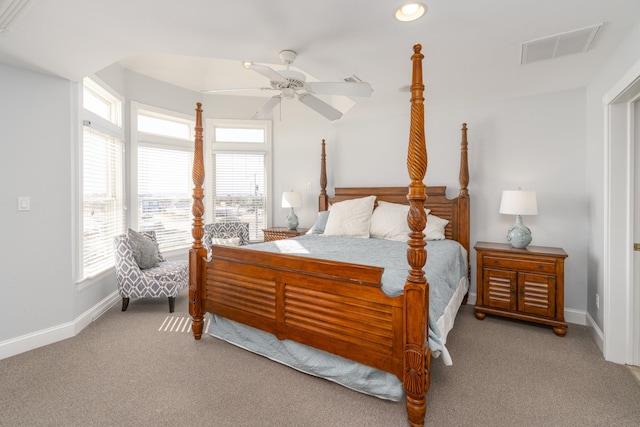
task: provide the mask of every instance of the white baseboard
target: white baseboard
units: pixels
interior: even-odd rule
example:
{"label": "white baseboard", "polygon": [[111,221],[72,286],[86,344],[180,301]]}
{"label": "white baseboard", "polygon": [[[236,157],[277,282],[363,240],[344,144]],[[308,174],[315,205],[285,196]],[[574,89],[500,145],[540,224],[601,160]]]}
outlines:
{"label": "white baseboard", "polygon": [[583,326],[587,325],[586,315],[588,314],[584,311],[581,311],[573,309],[566,309],[565,307],[564,313],[565,321],[568,323],[581,325]]}
{"label": "white baseboard", "polygon": [[591,316],[586,312],[587,327],[592,337],[598,346],[601,352],[604,354],[604,335],[597,324]]}
{"label": "white baseboard", "polygon": [[472,292],[469,292],[467,301],[467,305],[475,305],[475,304],[477,300],[477,294]]}
{"label": "white baseboard", "polygon": [[116,291],[79,316],[73,321],[58,325],[42,330],[0,342],[0,360],[28,351],[73,337],[98,318],[119,301],[120,297],[117,291]]}

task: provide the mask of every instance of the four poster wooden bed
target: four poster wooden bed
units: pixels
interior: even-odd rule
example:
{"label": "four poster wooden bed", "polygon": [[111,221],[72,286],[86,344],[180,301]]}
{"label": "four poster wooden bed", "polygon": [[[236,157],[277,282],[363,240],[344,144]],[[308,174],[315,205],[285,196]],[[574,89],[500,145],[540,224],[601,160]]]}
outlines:
{"label": "four poster wooden bed", "polygon": [[[204,171],[201,103],[197,108],[194,167],[193,246],[190,251],[189,304],[194,338],[201,339],[206,312],[273,334],[280,340],[291,340],[394,375],[401,381],[405,395],[409,424],[413,426],[423,425],[426,411],[426,393],[429,387],[431,355],[428,334],[430,292],[424,270],[427,254],[423,231],[426,225],[428,211],[448,221],[445,231],[446,238],[459,242],[466,250],[467,263],[469,250],[469,205],[466,125],[463,125],[460,167],[460,194],[454,199],[446,199],[444,187],[428,187],[423,184],[427,166],[427,155],[424,134],[424,117],[421,45],[416,45],[412,56],[413,72],[411,91],[411,119],[407,163],[410,180],[409,187],[336,188],[334,198],[328,197],[324,140],[322,147],[320,211],[328,210],[332,204],[373,195],[380,201],[409,205],[407,219],[409,229],[406,261],[409,267],[402,295],[392,297],[381,291],[383,268],[351,263],[234,247],[213,245],[209,250],[203,246],[203,191]],[[468,263],[463,274],[468,275]]]}

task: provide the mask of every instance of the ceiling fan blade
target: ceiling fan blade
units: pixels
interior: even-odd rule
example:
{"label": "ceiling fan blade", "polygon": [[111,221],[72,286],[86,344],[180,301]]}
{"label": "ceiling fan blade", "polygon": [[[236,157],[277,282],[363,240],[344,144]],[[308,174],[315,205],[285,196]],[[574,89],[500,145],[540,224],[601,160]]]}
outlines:
{"label": "ceiling fan blade", "polygon": [[269,87],[255,87],[251,88],[230,88],[220,89],[202,90],[201,93],[219,93],[232,92],[251,91],[255,91],[274,90],[273,88]]}
{"label": "ceiling fan blade", "polygon": [[266,77],[271,81],[283,83],[287,83],[287,80],[273,69],[267,66],[259,64],[249,63],[245,63],[245,67],[253,70],[261,74]]}
{"label": "ceiling fan blade", "polygon": [[281,100],[281,96],[277,95],[270,98],[254,115],[251,119],[265,119],[274,108],[279,104]]}
{"label": "ceiling fan blade", "polygon": [[306,105],[320,114],[324,116],[328,119],[332,121],[339,119],[343,114],[338,110],[316,97],[307,93],[299,95],[299,101]]}
{"label": "ceiling fan blade", "polygon": [[373,93],[373,89],[369,83],[363,82],[309,82],[305,85],[309,91],[316,94],[337,95],[349,96],[368,97]]}

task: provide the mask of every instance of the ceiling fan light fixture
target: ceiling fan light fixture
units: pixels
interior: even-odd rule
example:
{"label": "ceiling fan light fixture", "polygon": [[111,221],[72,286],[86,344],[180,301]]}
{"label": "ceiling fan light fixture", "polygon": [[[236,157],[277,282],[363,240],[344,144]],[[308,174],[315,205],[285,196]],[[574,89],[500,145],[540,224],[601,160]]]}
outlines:
{"label": "ceiling fan light fixture", "polygon": [[396,19],[402,22],[409,22],[417,20],[425,14],[427,7],[420,3],[410,3],[402,6],[396,10],[395,15]]}

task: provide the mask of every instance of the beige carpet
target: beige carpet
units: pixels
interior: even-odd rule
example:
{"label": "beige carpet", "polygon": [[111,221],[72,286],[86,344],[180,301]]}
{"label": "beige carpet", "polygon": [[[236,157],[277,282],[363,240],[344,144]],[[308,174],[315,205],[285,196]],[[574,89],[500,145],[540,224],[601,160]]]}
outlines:
{"label": "beige carpet", "polygon": [[[176,313],[168,314],[166,300],[132,300],[126,313],[121,312],[119,303],[74,338],[0,361],[0,426],[401,426],[406,425],[404,404],[385,401],[360,394],[325,380],[306,375],[208,336],[197,342],[184,327],[188,320],[186,291],[176,302]],[[445,367],[440,360],[434,359],[431,390],[428,395],[427,426],[640,426],[640,384],[628,367],[606,362],[584,327],[571,324],[566,338],[555,337],[550,328],[492,317],[480,321],[474,318],[471,307],[462,307],[448,343],[454,362],[453,366]]]}

